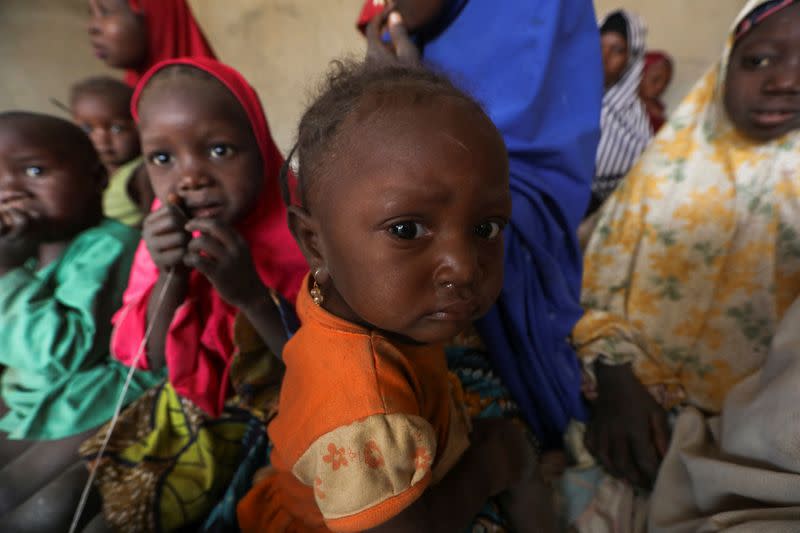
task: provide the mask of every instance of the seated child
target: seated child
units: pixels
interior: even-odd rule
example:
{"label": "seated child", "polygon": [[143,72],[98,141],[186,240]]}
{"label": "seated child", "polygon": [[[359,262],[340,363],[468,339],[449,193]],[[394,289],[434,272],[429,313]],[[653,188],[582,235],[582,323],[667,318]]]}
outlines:
{"label": "seated child", "polygon": [[[98,464],[97,482],[103,497],[104,519],[116,531],[166,531],[195,526],[212,508],[229,482],[241,451],[241,439],[252,417],[229,404],[235,392],[233,378],[235,320],[240,314],[265,341],[272,352],[280,355],[287,336],[272,294],[293,302],[308,266],[288,230],[278,179],[283,159],[271,137],[257,94],[238,72],[212,59],[186,59],[158,63],[139,83],[133,101],[134,116],[138,122],[147,171],[158,199],[143,225],[143,238],[136,255],[122,308],[114,318],[113,354],[122,362],[156,374],[166,373],[168,380],[124,412],[109,444],[109,453]],[[103,434],[84,444],[82,454],[89,460],[96,458]],[[144,339],[147,349],[137,359]]]}
{"label": "seated child", "polygon": [[639,90],[639,95],[645,106],[653,131],[657,133],[667,120],[666,109],[662,97],[671,83],[673,74],[673,61],[670,55],[661,51],[648,51],[645,56],[645,63]]}
{"label": "seated child", "polygon": [[121,81],[108,77],[94,77],[72,86],[70,97],[70,107],[74,121],[89,135],[109,175],[109,184],[103,196],[103,209],[106,216],[130,226],[139,226],[144,216],[148,212],[154,197],[140,155],[138,132],[131,116],[130,105],[133,90]]}
{"label": "seated child", "polygon": [[508,159],[502,137],[478,104],[439,75],[414,67],[373,68],[355,65],[335,71],[323,93],[304,114],[298,132],[298,204],[289,208],[289,224],[312,270],[298,297],[297,309],[302,325],[284,349],[285,374],[277,414],[267,428],[273,446],[270,466],[238,507],[242,531],[464,531],[491,497],[505,493],[508,515],[516,531],[548,531],[550,508],[538,479],[534,451],[522,427],[506,419],[476,420],[471,436],[459,380],[449,373],[443,346],[489,309],[501,289],[503,278],[503,231],[511,212]]}
{"label": "seated child", "polygon": [[185,57],[198,57],[215,58],[215,54],[194,16],[187,0],[88,0],[88,34],[94,54],[110,68],[125,70],[125,82],[134,87],[147,71],[161,61]]}
{"label": "seated child", "polygon": [[[31,113],[9,112],[0,114],[0,249],[16,248],[23,251],[0,272],[0,364],[5,368],[0,379],[0,514],[0,531],[62,530],[72,516],[86,476],[77,453],[79,444],[112,416],[128,370],[109,356],[112,313],[120,306],[138,236],[134,230],[103,217],[101,198],[107,179],[92,143],[77,126],[58,118]],[[136,375],[125,399],[129,403],[152,385],[145,376]]]}

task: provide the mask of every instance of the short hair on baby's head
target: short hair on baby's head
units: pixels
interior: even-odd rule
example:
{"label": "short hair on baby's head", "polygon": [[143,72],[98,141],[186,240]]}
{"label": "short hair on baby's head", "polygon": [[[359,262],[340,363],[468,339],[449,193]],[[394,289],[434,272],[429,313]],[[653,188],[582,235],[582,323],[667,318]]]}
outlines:
{"label": "short hair on baby's head", "polygon": [[216,78],[211,74],[202,69],[192,65],[179,63],[169,65],[162,68],[155,72],[141,91],[138,101],[138,106],[141,107],[142,103],[149,98],[151,94],[156,92],[156,89],[174,82],[182,80],[192,80],[199,82],[211,84],[227,90],[223,83]]}
{"label": "short hair on baby's head", "polygon": [[0,130],[9,129],[33,143],[44,146],[66,160],[74,161],[88,171],[92,172],[102,166],[97,152],[92,142],[83,130],[75,124],[67,120],[55,116],[32,112],[21,111],[0,112]]}
{"label": "short hair on baby's head", "polygon": [[120,80],[107,76],[97,76],[85,79],[73,85],[70,90],[70,107],[74,109],[76,103],[83,97],[90,96],[103,98],[113,106],[115,112],[124,112],[126,117],[130,117],[130,103],[134,92],[132,88]]}
{"label": "short hair on baby's head", "polygon": [[297,200],[307,207],[309,196],[313,194],[322,170],[338,152],[337,143],[340,139],[347,119],[355,114],[361,122],[374,113],[419,105],[428,105],[443,98],[457,99],[490,120],[478,102],[456,86],[446,76],[417,65],[375,65],[368,63],[339,60],[334,62],[316,97],[301,118],[295,144],[288,156],[281,174],[281,187],[284,200],[288,206],[293,201],[288,180],[288,170],[292,164],[292,159],[296,156]]}

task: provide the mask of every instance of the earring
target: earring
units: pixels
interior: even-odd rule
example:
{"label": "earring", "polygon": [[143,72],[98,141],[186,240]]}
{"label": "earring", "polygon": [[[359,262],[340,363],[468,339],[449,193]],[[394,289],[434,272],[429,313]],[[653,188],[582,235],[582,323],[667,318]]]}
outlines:
{"label": "earring", "polygon": [[324,301],[324,296],[320,287],[316,279],[319,273],[319,268],[314,274],[314,280],[310,293],[312,300],[317,306],[321,306]]}

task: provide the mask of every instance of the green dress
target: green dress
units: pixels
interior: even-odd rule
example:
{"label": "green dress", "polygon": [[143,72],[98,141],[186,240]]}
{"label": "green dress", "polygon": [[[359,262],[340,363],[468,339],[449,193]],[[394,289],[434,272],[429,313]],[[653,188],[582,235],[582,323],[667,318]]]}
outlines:
{"label": "green dress", "polygon": [[144,216],[139,207],[130,197],[128,190],[128,184],[134,172],[142,163],[142,157],[137,157],[120,167],[110,176],[108,185],[103,195],[103,209],[106,216],[128,226],[137,227],[141,222]]}
{"label": "green dress", "polygon": [[[111,219],[79,234],[56,261],[37,271],[35,260],[0,277],[0,365],[6,367],[0,378],[0,395],[10,411],[0,420],[0,431],[7,432],[10,439],[52,440],[71,436],[101,425],[111,418],[126,377],[127,368],[114,360],[109,353],[112,314],[120,307],[139,233]],[[158,381],[159,376],[137,371],[126,398],[126,403],[133,401]]]}

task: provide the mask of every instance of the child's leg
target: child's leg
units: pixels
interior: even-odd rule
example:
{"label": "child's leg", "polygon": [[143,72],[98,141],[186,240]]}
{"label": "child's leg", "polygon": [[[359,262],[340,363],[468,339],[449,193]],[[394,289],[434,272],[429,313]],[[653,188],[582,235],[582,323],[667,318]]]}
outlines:
{"label": "child's leg", "polygon": [[31,446],[35,444],[35,442],[24,440],[9,440],[3,434],[0,438],[0,472],[7,465],[19,457]]}
{"label": "child's leg", "polygon": [[55,441],[42,441],[34,443],[15,459],[0,470],[0,518],[19,505],[40,489],[45,486],[65,471],[69,467],[79,461],[78,450],[81,443],[95,433],[97,429]]}
{"label": "child's leg", "polygon": [[[0,470],[23,453],[32,443],[31,441],[14,440],[10,440],[6,438],[5,434],[0,433]],[[6,415],[9,409],[0,396],[0,418]],[[0,375],[1,375],[4,367],[0,367]]]}
{"label": "child's leg", "polygon": [[[77,507],[84,485],[88,478],[88,472],[84,461],[77,461],[48,484],[23,503],[10,512],[0,518],[0,531],[26,532],[63,531],[68,530]],[[81,525],[87,524],[100,510],[100,498],[97,492],[93,490],[82,515]]]}
{"label": "child's leg", "polygon": [[92,519],[82,531],[82,533],[111,533],[112,531],[105,520],[105,519],[101,511]]}

